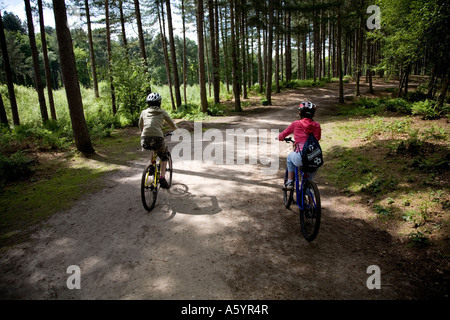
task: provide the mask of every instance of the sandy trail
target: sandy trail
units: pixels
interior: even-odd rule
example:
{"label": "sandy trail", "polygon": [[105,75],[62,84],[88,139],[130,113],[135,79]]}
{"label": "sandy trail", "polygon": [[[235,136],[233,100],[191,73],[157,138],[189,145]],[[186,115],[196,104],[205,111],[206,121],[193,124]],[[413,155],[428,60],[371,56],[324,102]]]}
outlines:
{"label": "sandy trail", "polygon": [[[398,254],[396,241],[386,232],[374,229],[368,221],[368,206],[350,204],[347,198],[329,186],[318,174],[317,178],[322,198],[323,218],[318,238],[310,244],[301,236],[297,210],[286,210],[283,205],[281,187],[289,145],[276,142],[279,147],[279,169],[269,174],[262,174],[268,165],[209,164],[196,161],[174,162],[174,186],[169,190],[161,190],[155,209],[149,213],[143,209],[140,198],[141,171],[146,161],[144,156],[139,160],[122,167],[120,171],[107,176],[107,188],[82,198],[71,210],[56,214],[43,225],[31,240],[5,252],[0,259],[0,297],[14,299],[284,299],[400,299],[421,298],[422,281],[405,272],[415,260]],[[284,129],[296,116],[295,108],[302,99],[314,100],[321,107],[315,120],[327,122],[337,100],[337,86],[333,84],[325,88],[307,88],[274,95],[274,106],[255,108],[244,117],[237,116],[217,119],[207,124],[203,123],[203,128],[216,128],[225,136],[226,129]],[[371,265],[378,265],[382,272],[382,290],[369,290],[366,285],[367,269]],[[65,272],[70,265],[80,266],[81,274],[81,289],[69,290],[66,284],[69,274]],[[354,94],[353,85],[346,85],[346,95]],[[169,142],[170,148],[174,148],[178,142]],[[203,142],[204,149],[210,142]]]}

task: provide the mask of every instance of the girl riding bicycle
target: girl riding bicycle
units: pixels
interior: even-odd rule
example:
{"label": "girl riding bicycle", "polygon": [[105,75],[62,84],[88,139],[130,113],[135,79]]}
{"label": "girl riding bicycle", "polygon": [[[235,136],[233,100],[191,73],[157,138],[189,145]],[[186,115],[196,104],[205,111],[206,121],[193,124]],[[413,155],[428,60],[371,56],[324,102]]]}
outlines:
{"label": "girl riding bicycle", "polygon": [[293,133],[295,141],[295,150],[289,154],[287,158],[288,178],[283,188],[285,190],[293,190],[294,186],[295,168],[302,166],[302,159],[301,152],[309,134],[313,133],[318,142],[321,138],[321,128],[319,123],[313,120],[314,115],[317,108],[314,103],[308,101],[306,102],[302,102],[298,107],[300,119],[293,122],[282,132],[279,135],[278,140],[283,141],[285,137]]}
{"label": "girl riding bicycle", "polygon": [[161,160],[161,173],[160,184],[162,188],[168,188],[167,182],[165,179],[165,174],[168,158],[167,151],[167,147],[164,140],[163,126],[165,121],[173,130],[179,129],[178,128],[166,111],[161,108],[162,97],[157,93],[151,93],[147,96],[146,100],[149,107],[141,113],[139,121],[139,127],[141,131],[141,145],[143,149],[155,151]]}

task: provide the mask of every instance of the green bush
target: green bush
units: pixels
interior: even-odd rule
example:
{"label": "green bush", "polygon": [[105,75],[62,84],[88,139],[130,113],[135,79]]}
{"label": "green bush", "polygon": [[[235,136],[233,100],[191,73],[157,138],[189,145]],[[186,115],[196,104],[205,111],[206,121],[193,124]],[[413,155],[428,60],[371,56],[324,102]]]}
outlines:
{"label": "green bush", "polygon": [[206,114],[201,112],[200,110],[200,106],[194,103],[190,103],[186,104],[182,104],[176,111],[171,110],[168,112],[170,116],[174,119],[196,120],[204,119],[207,115]]}
{"label": "green bush", "polygon": [[18,151],[8,157],[0,153],[0,181],[1,183],[15,180],[28,177],[33,173],[32,165],[34,161],[25,155],[24,151]]}
{"label": "green bush", "polygon": [[262,98],[264,99],[261,99],[261,103],[263,106],[267,106],[271,104],[269,102],[266,98]]}
{"label": "green bush", "polygon": [[395,98],[397,99],[382,99],[380,104],[384,105],[384,106],[387,111],[398,112],[407,114],[411,114],[411,104],[407,101],[405,99],[399,98]]}
{"label": "green bush", "polygon": [[432,100],[426,99],[425,101],[421,101],[413,103],[412,108],[412,114],[422,116],[422,119],[433,120],[433,119],[437,119],[441,117],[450,111],[448,107],[444,106],[440,109],[437,102]]}
{"label": "green bush", "polygon": [[116,96],[117,106],[122,114],[129,118],[134,125],[138,125],[139,116],[141,111],[146,108],[146,97],[150,90],[150,82],[148,74],[144,70],[145,67],[143,63],[130,62],[125,59],[117,59],[114,65],[114,84]]}
{"label": "green bush", "polygon": [[208,114],[212,116],[220,116],[224,115],[225,111],[225,106],[224,106],[220,104],[213,104],[208,107]]}

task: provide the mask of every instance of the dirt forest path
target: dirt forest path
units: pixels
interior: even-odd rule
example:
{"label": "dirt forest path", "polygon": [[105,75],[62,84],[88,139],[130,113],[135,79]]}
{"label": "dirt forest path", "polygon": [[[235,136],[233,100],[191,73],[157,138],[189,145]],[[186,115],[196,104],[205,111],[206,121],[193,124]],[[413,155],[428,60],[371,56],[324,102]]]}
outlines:
{"label": "dirt forest path", "polygon": [[[350,205],[345,195],[339,194],[318,174],[317,179],[322,197],[323,217],[318,238],[310,244],[301,236],[297,210],[288,210],[283,207],[281,184],[289,146],[277,141],[279,145],[279,169],[270,174],[262,174],[265,165],[209,164],[194,160],[183,164],[174,162],[174,186],[169,190],[161,190],[155,209],[149,213],[143,209],[140,197],[140,184],[141,172],[146,160],[144,156],[107,177],[108,188],[85,197],[69,210],[56,214],[43,225],[30,242],[22,244],[4,253],[0,260],[0,293],[2,298],[23,299],[214,299],[268,299],[272,300],[311,299],[414,299],[423,297],[423,282],[415,276],[406,272],[414,263],[396,244],[387,232],[373,228],[367,217],[369,207],[364,205]],[[319,106],[316,120],[325,123],[329,121],[337,101],[337,84],[331,84],[325,88],[305,88],[273,95],[273,107],[252,107],[246,115],[221,118],[203,124],[203,129],[217,128],[225,136],[226,129],[284,129],[296,116],[296,106],[304,99],[315,101]],[[370,290],[366,287],[367,268],[372,265],[380,266],[382,274],[382,289]],[[81,289],[68,290],[66,283],[69,275],[66,271],[70,265],[79,266],[81,273]],[[345,86],[345,95],[352,95],[355,89],[351,84]],[[169,142],[170,149],[178,142]],[[368,88],[363,84],[363,93]]]}

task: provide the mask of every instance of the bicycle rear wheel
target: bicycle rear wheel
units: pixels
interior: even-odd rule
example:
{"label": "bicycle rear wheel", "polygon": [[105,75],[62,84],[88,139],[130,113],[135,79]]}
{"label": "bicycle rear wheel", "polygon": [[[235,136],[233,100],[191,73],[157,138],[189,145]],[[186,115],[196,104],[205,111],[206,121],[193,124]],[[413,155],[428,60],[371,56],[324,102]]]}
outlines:
{"label": "bicycle rear wheel", "polygon": [[168,152],[168,158],[166,171],[166,175],[167,179],[166,180],[168,184],[169,189],[170,188],[172,184],[173,168],[172,164],[173,166],[172,158],[170,152]]}
{"label": "bicycle rear wheel", "polygon": [[[293,202],[293,195],[294,191],[292,190],[284,190],[283,188],[283,198],[285,207],[289,209],[291,205]],[[286,184],[287,180],[288,172],[286,171],[284,182],[284,186]]]}
{"label": "bicycle rear wheel", "polygon": [[150,165],[145,168],[142,174],[141,185],[141,197],[144,208],[148,211],[150,211],[154,208],[156,201],[159,186],[158,181],[155,182],[155,166]]}
{"label": "bicycle rear wheel", "polygon": [[303,209],[304,210],[300,209],[300,221],[301,229],[302,233],[306,240],[312,241],[316,238],[319,231],[320,224],[321,220],[321,204],[319,191],[317,186],[314,182],[310,181],[305,181],[303,188],[304,192],[303,197]]}

